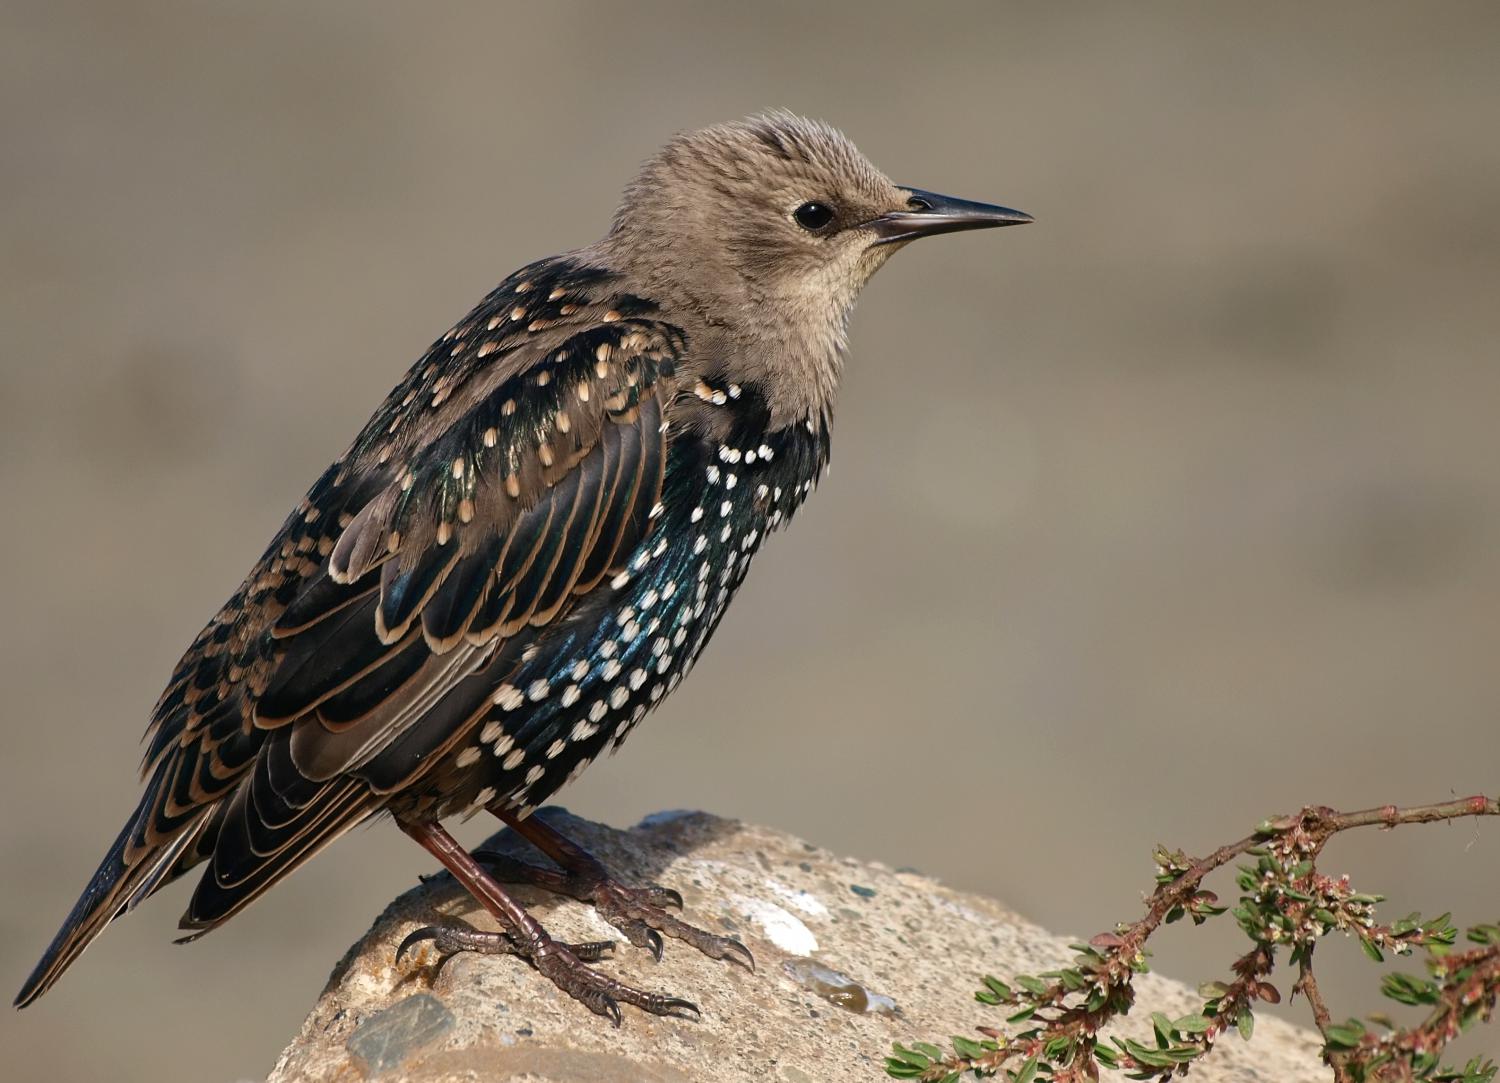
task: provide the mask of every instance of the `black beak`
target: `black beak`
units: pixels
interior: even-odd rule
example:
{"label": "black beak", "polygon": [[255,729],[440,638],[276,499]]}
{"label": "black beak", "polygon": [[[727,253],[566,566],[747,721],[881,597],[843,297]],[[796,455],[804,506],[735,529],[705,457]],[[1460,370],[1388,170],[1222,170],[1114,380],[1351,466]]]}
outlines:
{"label": "black beak", "polygon": [[863,224],[877,236],[876,245],[899,242],[936,234],[1023,224],[1034,221],[1030,215],[1013,209],[955,198],[913,188],[903,188],[909,195],[907,210],[888,213]]}

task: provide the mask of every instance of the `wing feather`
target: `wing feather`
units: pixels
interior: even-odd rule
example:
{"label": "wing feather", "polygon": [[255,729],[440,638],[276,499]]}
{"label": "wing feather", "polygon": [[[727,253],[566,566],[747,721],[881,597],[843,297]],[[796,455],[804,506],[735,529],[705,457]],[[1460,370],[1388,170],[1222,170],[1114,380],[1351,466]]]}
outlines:
{"label": "wing feather", "polygon": [[505,539],[494,537],[475,553],[462,559],[449,574],[440,588],[423,608],[421,616],[423,637],[431,651],[444,654],[462,641],[481,604],[487,600],[497,564],[504,549]]}

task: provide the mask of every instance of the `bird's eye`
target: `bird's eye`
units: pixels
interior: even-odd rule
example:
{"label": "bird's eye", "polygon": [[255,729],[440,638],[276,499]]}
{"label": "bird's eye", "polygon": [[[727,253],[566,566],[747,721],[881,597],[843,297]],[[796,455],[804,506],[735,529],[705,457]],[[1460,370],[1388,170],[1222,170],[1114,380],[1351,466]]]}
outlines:
{"label": "bird's eye", "polygon": [[793,216],[800,226],[810,231],[817,231],[823,229],[833,220],[834,212],[832,208],[825,204],[814,201],[805,203],[796,209]]}

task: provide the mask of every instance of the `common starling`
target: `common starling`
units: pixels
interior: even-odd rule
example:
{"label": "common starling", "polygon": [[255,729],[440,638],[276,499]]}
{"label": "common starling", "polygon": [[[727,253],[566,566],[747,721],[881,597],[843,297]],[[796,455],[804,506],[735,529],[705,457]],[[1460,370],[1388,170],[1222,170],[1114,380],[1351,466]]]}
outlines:
{"label": "common starling", "polygon": [[[570,996],[619,1025],[621,1000],[661,1016],[697,1011],[687,1000],[631,988],[590,967],[612,944],[555,942],[499,883],[525,879],[588,901],[632,942],[660,957],[664,933],[720,959],[754,965],[740,942],[698,930],[665,911],[682,903],[674,890],[619,883],[590,855],[530,812],[627,734],[686,674],[712,634],[763,540],[798,510],[829,460],[829,421],[845,352],[847,316],[860,288],[897,248],[924,235],[1029,222],[1027,214],[892,184],[837,130],[778,111],[676,137],[641,168],[602,241],[519,269],[433,344],[286,521],[246,579],[179,661],[146,729],[142,799],[15,1001],[21,1007],[43,994],[108,923],[196,865],[207,864],[180,924],[195,937],[219,925],[353,826],[382,812],[430,851],[499,922],[500,933],[444,923],[416,931],[401,948],[430,939],[443,959],[459,950],[520,955]],[[465,852],[440,824],[445,817],[481,808],[490,811],[555,863],[555,868]]]}

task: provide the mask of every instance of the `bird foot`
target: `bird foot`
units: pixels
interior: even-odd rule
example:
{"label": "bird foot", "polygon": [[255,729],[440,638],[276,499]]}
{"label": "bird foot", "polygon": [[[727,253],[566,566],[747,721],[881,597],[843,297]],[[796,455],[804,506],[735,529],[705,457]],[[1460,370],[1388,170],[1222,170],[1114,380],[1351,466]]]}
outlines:
{"label": "bird foot", "polygon": [[621,1023],[620,1003],[628,1003],[657,1016],[685,1017],[686,1013],[701,1014],[692,1002],[663,994],[644,991],[606,976],[586,964],[598,961],[613,950],[614,941],[563,943],[542,932],[531,944],[506,932],[486,932],[461,924],[423,926],[410,933],[397,948],[396,961],[399,966],[406,953],[421,942],[430,941],[439,955],[435,968],[439,970],[455,955],[466,952],[487,955],[515,955],[525,958],[560,990],[619,1027]]}
{"label": "bird foot", "polygon": [[754,957],[740,941],[699,929],[666,912],[667,907],[682,909],[683,899],[677,891],[656,884],[628,885],[610,877],[596,861],[573,872],[535,866],[504,853],[477,850],[473,856],[501,882],[530,884],[592,904],[599,915],[622,933],[632,945],[649,951],[658,962],[663,956],[663,935],[686,943],[711,958],[727,961],[754,972]]}
{"label": "bird foot", "polygon": [[664,894],[675,900],[674,906],[681,908],[683,902],[677,892],[654,885],[633,887],[605,877],[594,885],[590,898],[600,916],[621,932],[634,946],[648,949],[659,962],[663,952],[662,935],[684,942],[711,958],[728,961],[753,972],[755,967],[752,953],[737,939],[711,933],[690,924],[665,911],[663,901]]}
{"label": "bird foot", "polygon": [[534,966],[558,988],[583,1004],[596,1014],[609,1018],[616,1028],[621,1024],[620,1002],[631,1004],[652,1015],[685,1018],[702,1016],[696,1004],[684,999],[641,990],[609,977],[590,967],[564,945],[554,943],[537,949],[531,960]]}

